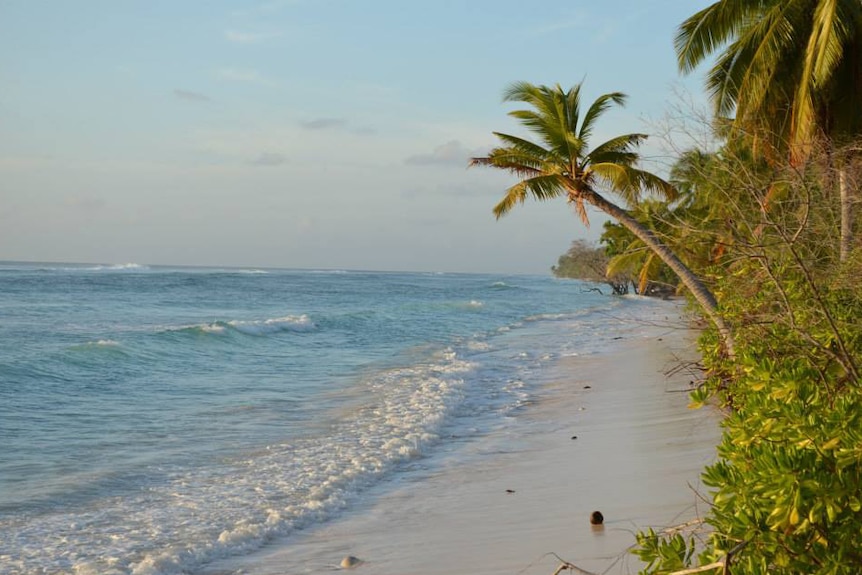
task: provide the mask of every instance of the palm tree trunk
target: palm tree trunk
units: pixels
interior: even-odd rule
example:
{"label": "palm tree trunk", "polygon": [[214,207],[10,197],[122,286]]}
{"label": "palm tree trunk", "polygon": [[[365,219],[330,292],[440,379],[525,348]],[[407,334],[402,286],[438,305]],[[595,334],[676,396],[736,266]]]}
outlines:
{"label": "palm tree trunk", "polygon": [[841,227],[840,230],[840,245],[839,258],[841,262],[846,262],[852,249],[853,240],[852,225],[852,200],[846,165],[842,162],[838,167],[838,183],[839,187]]}
{"label": "palm tree trunk", "polygon": [[732,359],[736,356],[733,333],[719,313],[717,301],[714,296],[697,276],[666,246],[649,230],[632,217],[626,210],[607,200],[599,194],[591,191],[583,191],[579,194],[589,203],[618,221],[645,244],[666,264],[674,271],[699,304],[718,330],[724,345],[727,356]]}

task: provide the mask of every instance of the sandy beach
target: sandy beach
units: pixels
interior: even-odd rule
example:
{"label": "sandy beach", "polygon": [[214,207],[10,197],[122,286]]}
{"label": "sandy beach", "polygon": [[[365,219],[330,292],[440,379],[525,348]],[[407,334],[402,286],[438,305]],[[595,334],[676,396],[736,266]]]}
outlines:
{"label": "sandy beach", "polygon": [[[681,327],[684,321],[673,318],[635,328],[630,336],[615,342],[615,348],[590,357],[566,357],[549,370],[548,382],[536,400],[497,433],[459,446],[456,453],[428,465],[418,462],[412,470],[372,490],[344,517],[270,546],[237,564],[220,566],[219,572],[268,575],[338,571],[341,558],[352,555],[363,561],[350,571],[367,574],[505,574],[552,574],[562,559],[595,573],[636,573],[640,562],[627,552],[638,529],[675,525],[698,515],[699,470],[712,459],[719,434],[719,415],[707,409],[687,410],[690,373],[683,370],[667,375],[683,359],[695,358],[694,333]],[[588,521],[592,510],[601,510],[606,521],[602,530],[593,529]]]}

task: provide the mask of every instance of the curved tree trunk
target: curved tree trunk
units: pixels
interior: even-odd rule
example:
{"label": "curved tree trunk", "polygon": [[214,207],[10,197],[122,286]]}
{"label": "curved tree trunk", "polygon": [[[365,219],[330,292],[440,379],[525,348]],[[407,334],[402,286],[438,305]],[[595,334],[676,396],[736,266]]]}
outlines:
{"label": "curved tree trunk", "polygon": [[672,269],[691,293],[718,330],[724,344],[726,353],[732,360],[735,356],[734,341],[732,332],[718,311],[718,305],[714,296],[697,276],[666,246],[649,230],[632,217],[626,210],[607,200],[598,193],[590,191],[581,191],[580,196],[589,203],[615,219],[641,240],[665,263]]}

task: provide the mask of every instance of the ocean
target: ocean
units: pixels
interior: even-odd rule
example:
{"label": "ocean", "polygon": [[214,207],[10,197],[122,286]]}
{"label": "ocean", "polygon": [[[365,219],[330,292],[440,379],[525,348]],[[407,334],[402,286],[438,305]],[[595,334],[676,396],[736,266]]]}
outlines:
{"label": "ocean", "polygon": [[159,267],[129,264],[104,266],[0,262],[0,574],[156,575],[205,573],[223,560],[245,556],[273,544],[288,545],[292,535],[338,519],[400,475],[424,468],[481,438],[498,433],[527,412],[546,384],[545,369],[561,358],[596,354],[639,328],[630,319],[661,310],[659,301],[599,294],[593,285],[541,276]]}

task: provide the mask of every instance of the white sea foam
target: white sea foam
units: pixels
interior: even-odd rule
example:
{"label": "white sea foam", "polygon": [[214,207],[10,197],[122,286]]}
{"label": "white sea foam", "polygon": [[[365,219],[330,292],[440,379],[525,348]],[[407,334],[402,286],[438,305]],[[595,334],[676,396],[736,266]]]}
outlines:
{"label": "white sea foam", "polygon": [[229,326],[243,333],[251,335],[264,335],[284,331],[308,331],[312,330],[316,327],[307,315],[304,314],[299,316],[288,316],[258,321],[243,321],[235,320],[227,322]]}
{"label": "white sea foam", "polygon": [[224,466],[175,471],[150,489],[130,498],[105,500],[91,511],[74,513],[62,511],[7,530],[15,542],[16,556],[7,556],[0,573],[57,573],[61,572],[148,575],[165,575],[189,572],[215,560],[256,549],[268,541],[306,525],[330,518],[349,505],[358,494],[395,466],[421,454],[438,441],[441,429],[463,400],[465,377],[476,368],[449,349],[426,363],[391,369],[372,375],[363,385],[367,403],[339,422],[330,436],[302,438],[288,445],[271,445],[267,450]]}
{"label": "white sea foam", "polygon": [[192,326],[198,328],[203,332],[208,333],[221,334],[225,332],[226,328],[224,326],[214,322],[209,324],[203,324],[199,326]]}
{"label": "white sea foam", "polygon": [[118,341],[111,339],[101,339],[97,340],[89,341],[72,347],[78,348],[99,347],[109,348],[118,347],[121,345]]}
{"label": "white sea foam", "polygon": [[83,269],[89,271],[143,271],[151,269],[147,266],[135,263],[122,263],[120,264],[114,264],[93,266],[85,268],[64,268],[69,271],[73,271],[76,269]]}
{"label": "white sea foam", "polygon": [[67,349],[81,351],[100,349],[109,350],[121,348],[120,342],[112,339],[100,339],[98,340],[88,341],[84,343],[71,346]]}
{"label": "white sea foam", "polygon": [[223,335],[230,329],[247,335],[262,336],[284,331],[304,332],[313,330],[317,327],[306,314],[296,316],[289,316],[260,320],[246,320],[216,321],[208,323],[186,325],[174,327],[163,327],[156,330],[167,332],[197,332],[208,334]]}
{"label": "white sea foam", "polygon": [[473,340],[466,343],[466,347],[471,351],[476,352],[485,352],[491,350],[491,345],[484,341]]}

